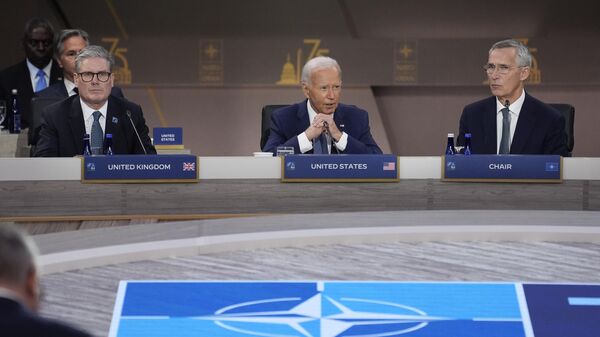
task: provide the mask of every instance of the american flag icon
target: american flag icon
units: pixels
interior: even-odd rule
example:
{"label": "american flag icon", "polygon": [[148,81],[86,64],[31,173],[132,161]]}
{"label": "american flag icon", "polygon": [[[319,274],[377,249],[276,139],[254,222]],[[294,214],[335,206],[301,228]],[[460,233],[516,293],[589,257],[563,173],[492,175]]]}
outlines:
{"label": "american flag icon", "polygon": [[396,164],[395,162],[384,162],[383,165],[383,170],[386,171],[391,171],[395,170]]}
{"label": "american flag icon", "polygon": [[193,162],[184,162],[183,165],[183,171],[195,171],[195,163]]}

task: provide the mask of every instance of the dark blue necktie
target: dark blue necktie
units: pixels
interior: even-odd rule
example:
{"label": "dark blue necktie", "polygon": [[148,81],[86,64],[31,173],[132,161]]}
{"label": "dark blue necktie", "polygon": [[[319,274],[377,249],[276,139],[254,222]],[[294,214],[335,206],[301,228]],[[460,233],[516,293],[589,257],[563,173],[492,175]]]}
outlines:
{"label": "dark blue necktie", "polygon": [[326,136],[323,132],[319,137],[314,139],[314,143],[313,147],[314,149],[313,153],[316,154],[328,154],[328,151],[327,140]]}
{"label": "dark blue necktie", "polygon": [[102,129],[99,120],[102,115],[100,111],[93,111],[93,117],[94,119],[91,130],[91,146],[92,154],[97,155],[102,154],[103,150],[103,143],[104,137]]}
{"label": "dark blue necktie", "polygon": [[503,121],[501,141],[499,150],[499,154],[509,154],[510,152],[510,118],[509,109],[504,107],[501,111],[503,115]]}
{"label": "dark blue necktie", "polygon": [[45,89],[47,87],[47,83],[45,77],[45,72],[41,69],[37,71],[36,78],[38,78],[38,80],[36,84],[35,92],[38,92]]}

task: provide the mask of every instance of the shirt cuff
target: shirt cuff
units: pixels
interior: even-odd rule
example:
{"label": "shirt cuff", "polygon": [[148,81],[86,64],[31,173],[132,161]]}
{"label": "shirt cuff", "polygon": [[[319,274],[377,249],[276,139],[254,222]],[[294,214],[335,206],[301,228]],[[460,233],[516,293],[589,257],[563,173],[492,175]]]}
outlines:
{"label": "shirt cuff", "polygon": [[335,145],[338,150],[343,152],[346,149],[348,141],[348,134],[344,132],[343,132],[338,142],[334,142]]}
{"label": "shirt cuff", "polygon": [[297,136],[298,140],[299,148],[301,153],[305,153],[313,149],[313,146],[312,141],[309,140],[305,132],[303,132]]}

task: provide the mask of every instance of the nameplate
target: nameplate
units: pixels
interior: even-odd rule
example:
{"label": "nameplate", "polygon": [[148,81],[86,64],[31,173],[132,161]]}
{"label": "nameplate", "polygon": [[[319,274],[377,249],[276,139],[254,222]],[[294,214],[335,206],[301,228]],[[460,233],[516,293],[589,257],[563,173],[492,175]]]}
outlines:
{"label": "nameplate", "polygon": [[197,156],[188,155],[114,155],[112,156],[88,156],[82,157],[82,182],[89,183],[135,183],[139,182],[144,183],[198,182],[198,174],[199,170]]}
{"label": "nameplate", "polygon": [[443,169],[442,180],[447,181],[515,182],[525,182],[558,183],[562,182],[562,158],[558,155],[449,155],[442,158]]}
{"label": "nameplate", "polygon": [[327,181],[366,182],[396,182],[399,180],[398,159],[396,155],[288,155],[282,157],[282,182],[304,182]]}
{"label": "nameplate", "polygon": [[183,149],[183,129],[179,127],[173,127],[169,128],[153,128],[153,143],[157,149]]}

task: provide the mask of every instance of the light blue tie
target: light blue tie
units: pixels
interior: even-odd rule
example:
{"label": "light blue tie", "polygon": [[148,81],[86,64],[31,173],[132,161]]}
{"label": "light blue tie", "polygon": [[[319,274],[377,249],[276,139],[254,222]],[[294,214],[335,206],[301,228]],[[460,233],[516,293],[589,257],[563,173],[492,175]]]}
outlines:
{"label": "light blue tie", "polygon": [[314,150],[313,151],[314,154],[328,154],[327,141],[326,135],[323,132],[319,137],[314,139],[314,143],[313,146]]}
{"label": "light blue tie", "polygon": [[38,92],[47,88],[47,83],[45,77],[46,75],[44,71],[40,69],[37,73],[36,76],[38,79],[35,90],[35,92]]}
{"label": "light blue tie", "polygon": [[93,111],[93,117],[94,119],[91,130],[91,149],[93,155],[98,155],[102,154],[103,150],[103,143],[104,137],[102,129],[100,125],[99,120],[102,115],[100,111]]}

